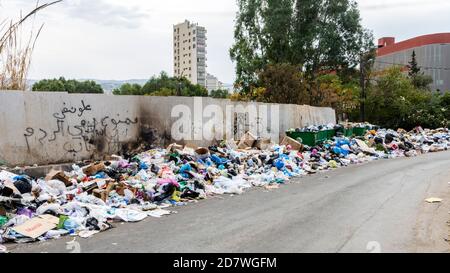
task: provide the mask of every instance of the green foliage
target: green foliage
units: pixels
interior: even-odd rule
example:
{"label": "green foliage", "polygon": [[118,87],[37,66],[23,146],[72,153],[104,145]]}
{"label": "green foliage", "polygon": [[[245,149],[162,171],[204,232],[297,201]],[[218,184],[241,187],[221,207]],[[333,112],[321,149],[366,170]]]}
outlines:
{"label": "green foliage", "polygon": [[225,99],[229,97],[230,95],[228,91],[229,90],[221,89],[217,89],[219,90],[215,90],[211,91],[210,97],[220,99]]}
{"label": "green foliage", "polygon": [[342,119],[346,119],[355,111],[359,108],[359,102],[360,88],[357,82],[344,83],[339,76],[331,74],[319,76],[310,86],[312,91],[313,105],[324,107],[331,107],[336,110],[336,114]]}
{"label": "green foliage", "polygon": [[412,78],[412,82],[415,87],[419,89],[428,90],[430,90],[430,84],[434,83],[433,82],[433,78],[430,76],[422,74],[419,74]]}
{"label": "green foliage", "polygon": [[138,84],[133,84],[125,83],[117,89],[114,89],[113,92],[114,95],[143,95],[142,90],[142,86],[141,86]]}
{"label": "green foliage", "polygon": [[445,127],[449,127],[448,110],[445,105],[446,96],[443,96],[436,92],[432,92],[418,88],[413,84],[413,80],[403,74],[400,67],[393,67],[386,70],[384,74],[378,78],[377,83],[369,88],[368,97],[366,103],[368,119],[371,122],[385,127],[410,129],[416,126],[421,126],[430,128]]}
{"label": "green foliage", "polygon": [[408,66],[407,66],[409,70],[408,74],[410,78],[413,78],[419,75],[421,71],[420,66],[419,68],[416,58],[416,54],[414,50],[411,57],[411,61],[410,61]]}
{"label": "green foliage", "polygon": [[411,57],[411,60],[408,65],[408,74],[409,76],[412,80],[413,85],[417,88],[422,89],[429,89],[429,85],[433,82],[433,78],[430,76],[426,76],[422,71],[421,73],[421,69],[418,64],[416,58],[416,54],[414,50]]}
{"label": "green foliage", "polygon": [[189,80],[185,78],[181,78],[169,77],[166,72],[161,72],[159,76],[154,76],[143,86],[135,84],[132,85],[127,83],[121,86],[120,88],[113,91],[113,95],[138,95],[161,96],[178,96],[176,95],[191,97],[197,96],[202,97],[208,96],[208,91],[203,87],[197,84],[197,85],[192,84]]}
{"label": "green foliage", "polygon": [[263,20],[262,15],[262,7],[264,0],[237,0],[239,11],[236,20],[234,35],[235,39],[235,43],[230,50],[231,59],[236,62],[236,71],[237,77],[235,85],[242,93],[249,93],[253,87],[257,87],[258,76],[258,72],[261,71],[265,64],[265,53],[266,49],[263,45],[262,24]]}
{"label": "green foliage", "polygon": [[48,92],[58,92],[79,93],[95,93],[100,94],[104,93],[102,87],[94,81],[88,81],[66,80],[63,76],[58,79],[45,79],[35,83],[32,88],[33,91]]}
{"label": "green foliage", "polygon": [[263,102],[291,104],[302,104],[306,103],[307,96],[306,91],[306,87],[303,79],[304,79],[302,74],[298,68],[289,64],[269,64],[259,76],[260,85],[265,87],[265,92],[257,94],[256,100]]}
{"label": "green foliage", "polygon": [[230,51],[230,56],[236,63],[236,86],[242,93],[250,93],[252,88],[258,87],[258,75],[263,71],[267,64],[286,63],[299,67],[299,71],[305,71],[309,78],[313,79],[320,73],[324,71],[335,71],[339,73],[344,70],[353,69],[358,65],[361,52],[369,52],[373,45],[373,37],[371,33],[362,27],[360,15],[356,2],[351,0],[238,0],[239,11],[237,15],[235,30],[235,42]]}

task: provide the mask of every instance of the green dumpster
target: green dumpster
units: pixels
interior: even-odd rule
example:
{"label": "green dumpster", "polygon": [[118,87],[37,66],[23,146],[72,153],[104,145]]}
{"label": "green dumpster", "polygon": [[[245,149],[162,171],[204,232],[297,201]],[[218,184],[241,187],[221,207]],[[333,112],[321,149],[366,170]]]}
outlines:
{"label": "green dumpster", "polygon": [[353,135],[353,128],[347,128],[349,129],[344,129],[344,136],[347,137],[352,137]]}
{"label": "green dumpster", "polygon": [[333,139],[336,135],[336,130],[332,129],[328,130],[327,131],[327,139],[329,140]]}
{"label": "green dumpster", "polygon": [[356,127],[354,129],[353,127],[353,132],[355,136],[364,136],[366,134],[367,130],[366,128]]}
{"label": "green dumpster", "polygon": [[319,131],[317,134],[316,144],[317,143],[319,143],[324,142],[328,140],[328,130],[322,130],[324,131]]}
{"label": "green dumpster", "polygon": [[286,135],[291,138],[300,142],[305,145],[311,146],[315,146],[317,141],[317,133],[313,132],[287,132]]}

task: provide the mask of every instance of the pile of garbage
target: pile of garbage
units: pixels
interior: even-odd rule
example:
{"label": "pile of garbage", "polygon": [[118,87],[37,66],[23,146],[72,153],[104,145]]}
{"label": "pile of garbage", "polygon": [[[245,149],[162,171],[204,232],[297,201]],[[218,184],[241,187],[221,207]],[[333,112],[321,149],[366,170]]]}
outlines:
{"label": "pile of garbage", "polygon": [[340,125],[331,124],[327,124],[325,125],[313,125],[305,127],[293,129],[291,129],[287,132],[316,132],[329,130],[334,129]]}
{"label": "pile of garbage", "polygon": [[365,136],[357,138],[338,137],[310,147],[288,137],[279,144],[275,144],[268,140],[260,139],[248,133],[237,143],[233,141],[224,141],[218,145],[207,147],[192,147],[173,144],[165,149],[154,149],[125,158],[118,156],[111,156],[109,161],[93,162],[84,166],[73,165],[70,172],[52,171],[44,178],[35,179],[24,175],[18,175],[5,170],[0,172],[0,243],[11,242],[21,243],[50,240],[65,235],[78,236],[87,238],[97,233],[112,228],[115,222],[137,222],[149,217],[160,217],[173,214],[172,207],[180,206],[216,195],[229,194],[241,194],[247,189],[253,187],[262,187],[268,190],[277,188],[292,178],[327,170],[384,158],[414,156],[424,153],[448,150],[450,143],[449,129],[425,130],[417,128],[410,132],[400,129],[396,131],[383,129],[368,131]]}

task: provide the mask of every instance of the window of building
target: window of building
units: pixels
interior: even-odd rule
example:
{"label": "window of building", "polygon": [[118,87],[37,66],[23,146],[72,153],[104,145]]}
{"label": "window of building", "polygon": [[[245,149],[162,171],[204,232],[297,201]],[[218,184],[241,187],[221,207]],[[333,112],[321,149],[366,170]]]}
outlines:
{"label": "window of building", "polygon": [[193,30],[193,34],[197,33],[196,32],[196,30]]}
{"label": "window of building", "polygon": [[196,38],[194,36],[193,39],[194,43],[196,40]]}
{"label": "window of building", "polygon": [[193,48],[196,48],[196,45],[194,43]]}

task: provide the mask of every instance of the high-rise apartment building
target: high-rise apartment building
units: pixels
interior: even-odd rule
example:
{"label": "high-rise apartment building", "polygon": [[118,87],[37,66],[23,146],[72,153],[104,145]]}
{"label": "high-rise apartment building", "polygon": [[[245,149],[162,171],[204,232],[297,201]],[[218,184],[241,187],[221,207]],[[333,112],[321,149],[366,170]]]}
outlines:
{"label": "high-rise apartment building", "polygon": [[218,90],[223,88],[223,83],[219,81],[217,77],[208,73],[207,72],[206,81],[206,89],[207,89],[209,94],[211,94],[212,91]]}
{"label": "high-rise apartment building", "polygon": [[184,77],[190,80],[194,84],[198,84],[206,88],[206,60],[207,62],[206,53],[207,55],[206,46],[206,29],[197,24],[193,24],[186,20],[185,22],[178,24],[174,26],[173,40],[174,56],[174,77]]}

